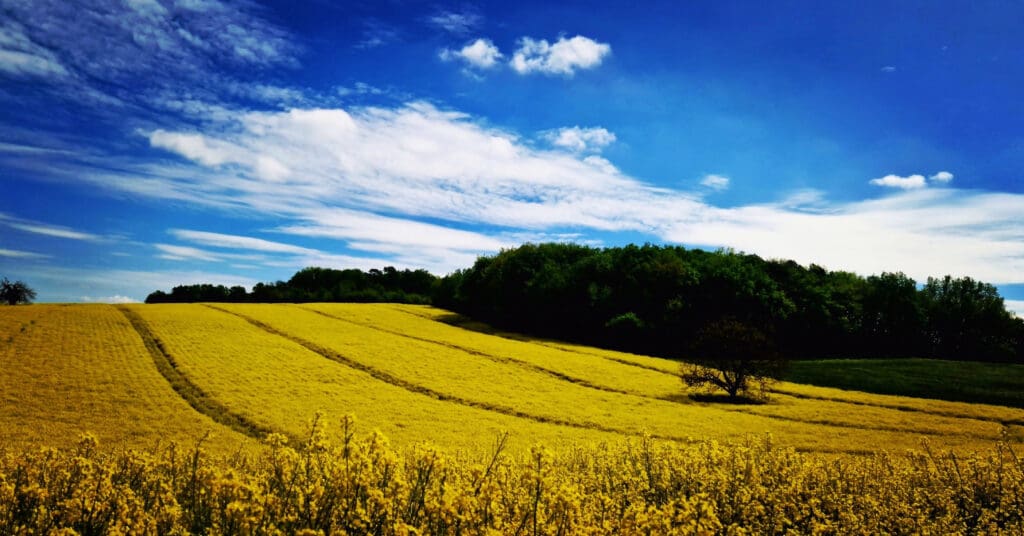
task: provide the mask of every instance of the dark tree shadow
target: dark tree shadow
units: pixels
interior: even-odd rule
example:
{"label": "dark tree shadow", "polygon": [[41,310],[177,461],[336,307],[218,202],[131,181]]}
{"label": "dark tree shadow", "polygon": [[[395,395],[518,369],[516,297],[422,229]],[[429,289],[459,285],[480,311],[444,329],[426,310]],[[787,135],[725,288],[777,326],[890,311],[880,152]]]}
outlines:
{"label": "dark tree shadow", "polygon": [[723,393],[679,393],[659,397],[663,400],[678,403],[690,403],[695,402],[713,404],[748,405],[763,405],[769,403],[769,401],[757,398],[742,395],[733,397]]}

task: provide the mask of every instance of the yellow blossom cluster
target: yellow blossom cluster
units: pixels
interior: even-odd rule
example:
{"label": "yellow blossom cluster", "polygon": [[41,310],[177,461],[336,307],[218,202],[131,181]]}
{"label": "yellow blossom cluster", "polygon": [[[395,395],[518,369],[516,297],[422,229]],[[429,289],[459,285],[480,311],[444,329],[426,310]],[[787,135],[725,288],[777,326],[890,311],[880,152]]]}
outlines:
{"label": "yellow blossom cluster", "polygon": [[615,444],[600,443],[553,452],[539,445],[518,455],[507,453],[501,436],[486,457],[453,456],[426,445],[397,450],[379,433],[357,437],[351,418],[345,418],[339,432],[330,432],[317,420],[301,445],[290,446],[286,437],[271,433],[259,455],[220,458],[207,454],[201,445],[183,450],[173,445],[154,452],[100,450],[93,436],[84,436],[75,448],[0,453],[0,534],[37,534],[529,534],[980,534],[1024,531],[1024,465],[1010,445],[999,441],[985,454],[968,455],[934,452],[925,445],[922,451],[857,457],[828,457],[800,453],[774,444],[769,436],[729,446],[711,441],[686,446],[642,438]]}

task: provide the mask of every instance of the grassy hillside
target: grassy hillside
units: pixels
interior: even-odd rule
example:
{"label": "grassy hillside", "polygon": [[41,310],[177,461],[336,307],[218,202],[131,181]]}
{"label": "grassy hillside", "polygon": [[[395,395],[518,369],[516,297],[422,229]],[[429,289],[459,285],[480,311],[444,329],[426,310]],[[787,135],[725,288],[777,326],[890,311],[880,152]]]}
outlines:
{"label": "grassy hillside", "polygon": [[929,359],[873,359],[869,360],[832,360],[798,361],[792,363],[787,379],[793,382],[848,389],[854,389],[872,393],[902,395],[965,402],[1002,405],[1024,409],[1024,366],[1018,365],[935,360]]}
{"label": "grassy hillside", "polygon": [[868,394],[785,382],[768,404],[742,405],[698,401],[682,386],[674,361],[542,341],[508,339],[439,322],[448,312],[428,307],[379,304],[168,304],[120,306],[38,306],[14,308],[0,318],[3,365],[0,376],[5,406],[17,409],[0,416],[15,444],[65,442],[80,430],[95,430],[118,442],[195,437],[207,429],[236,442],[277,432],[300,442],[313,416],[322,411],[333,421],[354,413],[363,429],[379,429],[399,446],[428,441],[449,449],[484,450],[504,431],[510,431],[510,447],[519,452],[538,442],[557,447],[583,443],[613,442],[645,434],[680,445],[705,439],[740,441],[770,433],[778,443],[811,452],[858,452],[919,447],[924,437],[934,445],[965,451],[991,446],[1005,429],[1016,442],[1024,439],[1024,409]]}

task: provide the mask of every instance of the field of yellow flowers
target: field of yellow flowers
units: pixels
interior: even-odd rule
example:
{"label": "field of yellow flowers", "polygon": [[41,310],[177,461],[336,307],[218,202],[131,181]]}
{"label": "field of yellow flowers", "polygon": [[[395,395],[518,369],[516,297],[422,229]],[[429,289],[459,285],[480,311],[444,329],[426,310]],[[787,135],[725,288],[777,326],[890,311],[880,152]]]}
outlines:
{"label": "field of yellow flowers", "polygon": [[0,441],[0,448],[14,449],[42,445],[62,445],[75,441],[84,430],[95,434],[104,444],[146,447],[171,438],[180,440],[196,438],[211,430],[217,430],[217,440],[211,443],[211,449],[228,452],[253,443],[251,438],[220,426],[207,416],[195,411],[171,386],[158,370],[129,321],[116,308],[100,305],[35,305],[28,307],[5,307],[0,315]]}
{"label": "field of yellow flowers", "polygon": [[[453,534],[880,533],[1020,533],[1024,528],[1024,467],[1017,456],[1024,440],[1024,410],[861,393],[787,383],[776,385],[769,403],[744,406],[691,399],[671,361],[450,325],[451,313],[428,307],[384,304],[168,304],[164,305],[40,305],[4,308],[0,325],[0,534],[208,533],[213,534]],[[357,416],[363,435],[355,435],[349,414]]]}
{"label": "field of yellow flowers", "polygon": [[173,445],[154,451],[101,452],[94,437],[85,435],[72,449],[0,454],[0,534],[373,534],[390,535],[437,534],[971,534],[1020,533],[1024,528],[1024,465],[1010,445],[996,442],[988,453],[965,456],[930,451],[829,459],[774,445],[770,437],[729,447],[710,440],[686,446],[643,438],[552,452],[538,445],[518,455],[506,453],[499,438],[488,456],[458,458],[426,445],[397,450],[379,433],[358,437],[348,417],[339,429],[329,431],[317,420],[304,442],[291,446],[284,436],[271,434],[257,457],[210,458],[201,448],[181,449]]}

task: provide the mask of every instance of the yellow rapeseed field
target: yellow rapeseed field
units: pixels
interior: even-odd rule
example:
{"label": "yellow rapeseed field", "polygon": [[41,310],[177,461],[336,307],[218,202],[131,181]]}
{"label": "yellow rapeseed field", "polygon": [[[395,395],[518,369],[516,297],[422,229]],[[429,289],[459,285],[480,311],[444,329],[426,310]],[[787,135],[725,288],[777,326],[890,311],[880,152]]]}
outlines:
{"label": "yellow rapeseed field", "polygon": [[1024,529],[1024,465],[1011,446],[999,442],[986,452],[962,457],[935,451],[829,459],[779,447],[767,439],[727,446],[712,441],[686,446],[642,439],[554,452],[538,445],[519,455],[508,455],[498,445],[488,457],[456,458],[428,446],[396,451],[381,434],[358,437],[346,419],[339,431],[326,432],[318,421],[303,443],[290,447],[283,436],[269,436],[267,450],[254,459],[217,460],[195,450],[124,451],[114,455],[99,454],[95,438],[87,437],[66,449],[0,455],[0,533],[16,536],[34,534],[290,534],[303,535],[346,534],[402,535],[427,534],[547,535],[878,534],[1020,534]]}
{"label": "yellow rapeseed field", "polygon": [[[523,338],[516,340],[463,329],[441,322],[452,313],[431,307],[411,305],[313,304],[304,307],[389,333],[397,334],[540,368],[562,375],[568,380],[600,387],[622,390],[647,397],[683,400],[678,362],[564,343]],[[965,435],[993,441],[1005,427],[1015,440],[1024,440],[1024,434],[1018,423],[1024,424],[1024,410],[994,406],[875,395],[781,382],[770,404],[738,407],[720,406],[724,409],[794,421],[878,430],[894,430],[942,435]]]}
{"label": "yellow rapeseed field", "polygon": [[737,405],[696,401],[682,388],[677,362],[495,332],[482,325],[473,331],[447,324],[452,313],[426,307],[381,304],[45,306],[4,307],[0,324],[0,534],[742,534],[1024,534],[1023,410],[879,395],[784,383],[776,385],[769,403]]}
{"label": "yellow rapeseed field", "polygon": [[[443,400],[382,381],[364,372],[323,357],[283,337],[268,333],[233,315],[204,306],[168,304],[130,307],[144,319],[183,373],[197,385],[244,418],[294,437],[302,434],[310,418],[321,411],[334,416],[356,414],[365,427],[385,432],[397,442],[407,445],[426,440],[452,448],[484,449],[503,431],[509,431],[515,445],[524,448],[534,441],[542,441],[552,446],[614,439],[614,435],[597,431],[536,422]],[[289,316],[292,310],[286,306],[270,306],[278,315]]]}
{"label": "yellow rapeseed field", "polygon": [[[424,326],[422,317],[403,313],[393,306],[360,304],[299,306],[248,304],[217,305],[217,307],[252,320],[277,333],[326,350],[379,373],[390,381],[397,381],[466,403],[532,419],[631,435],[647,432],[661,438],[683,441],[706,438],[739,440],[750,434],[774,433],[781,442],[801,449],[826,452],[861,452],[882,449],[916,448],[926,436],[948,448],[971,449],[996,441],[1004,426],[996,421],[920,413],[911,415],[896,409],[780,395],[772,403],[760,406],[696,403],[682,394],[682,383],[673,375],[627,364],[597,353],[578,354],[563,360],[568,349],[507,340],[442,325]],[[658,378],[648,389],[643,382],[621,381],[637,373]],[[675,393],[666,393],[669,380],[677,385]],[[601,375],[584,372],[587,362]]]}
{"label": "yellow rapeseed field", "polygon": [[60,445],[75,440],[85,431],[93,433],[109,446],[124,444],[141,447],[172,438],[186,443],[197,440],[210,431],[215,435],[208,443],[226,451],[236,449],[250,441],[193,410],[170,386],[157,370],[143,343],[126,318],[116,308],[105,305],[34,305],[22,307],[3,307],[0,315],[0,447],[18,448],[36,445]]}

